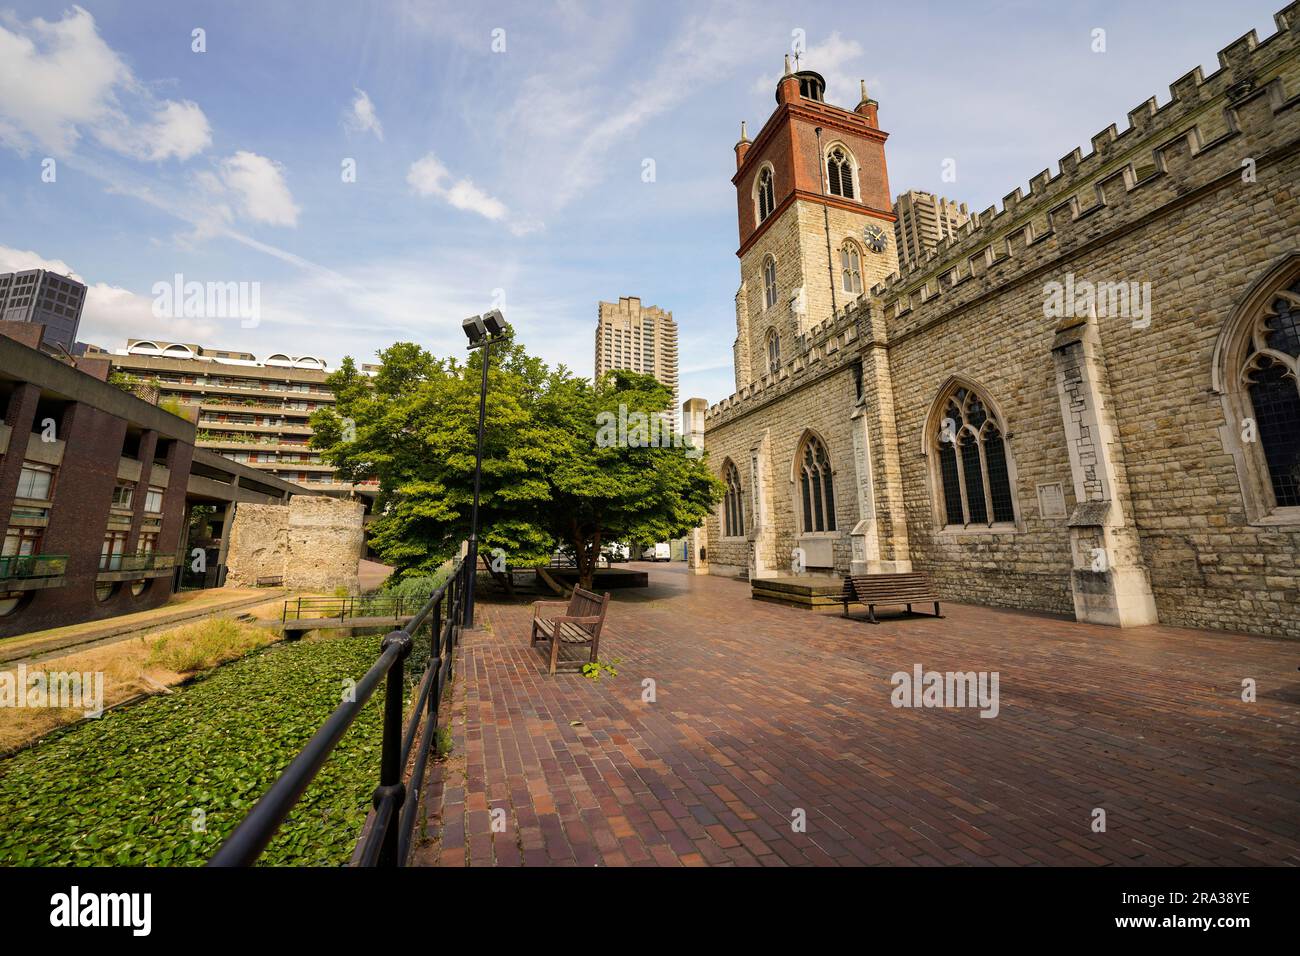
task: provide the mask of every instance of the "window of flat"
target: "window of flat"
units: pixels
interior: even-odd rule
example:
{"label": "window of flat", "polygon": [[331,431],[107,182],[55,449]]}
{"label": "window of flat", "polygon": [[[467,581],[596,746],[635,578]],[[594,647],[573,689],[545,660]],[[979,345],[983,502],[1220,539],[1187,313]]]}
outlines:
{"label": "window of flat", "polygon": [[37,463],[25,461],[21,471],[15,497],[45,500],[49,500],[51,496],[54,474],[54,467]]}

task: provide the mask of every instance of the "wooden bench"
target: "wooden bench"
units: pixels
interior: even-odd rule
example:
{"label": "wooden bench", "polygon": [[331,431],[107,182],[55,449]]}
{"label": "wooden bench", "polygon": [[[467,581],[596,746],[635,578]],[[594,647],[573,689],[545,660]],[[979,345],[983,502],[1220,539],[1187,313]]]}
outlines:
{"label": "wooden bench", "polygon": [[934,616],[942,617],[939,598],[925,574],[917,572],[913,573],[846,575],[841,599],[844,606],[844,616],[848,616],[848,603],[858,603],[868,606],[870,624],[879,623],[874,612],[875,606],[894,605],[905,605],[908,613],[912,613],[913,604],[934,603]]}
{"label": "wooden bench", "polygon": [[[544,640],[550,642],[550,674],[556,674],[560,644],[591,644],[590,662],[596,662],[600,635],[611,595],[607,591],[603,597],[581,588],[575,588],[568,602],[546,601],[535,602],[530,641],[533,645]],[[546,608],[565,608],[563,614],[553,615],[542,612]]]}
{"label": "wooden bench", "polygon": [[260,588],[263,587],[271,587],[276,588],[283,587],[283,575],[276,576],[267,576],[257,577],[255,581],[255,586]]}

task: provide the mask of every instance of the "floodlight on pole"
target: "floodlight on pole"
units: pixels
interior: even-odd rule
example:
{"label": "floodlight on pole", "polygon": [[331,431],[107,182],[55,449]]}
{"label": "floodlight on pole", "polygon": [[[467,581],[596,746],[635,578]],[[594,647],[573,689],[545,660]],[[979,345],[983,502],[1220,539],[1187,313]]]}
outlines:
{"label": "floodlight on pole", "polygon": [[468,627],[474,627],[475,586],[477,570],[479,511],[488,373],[491,343],[504,335],[509,328],[500,310],[494,309],[482,315],[476,315],[463,320],[462,327],[468,340],[470,349],[482,348],[481,380],[470,534],[466,558],[470,571],[466,594],[463,624]]}

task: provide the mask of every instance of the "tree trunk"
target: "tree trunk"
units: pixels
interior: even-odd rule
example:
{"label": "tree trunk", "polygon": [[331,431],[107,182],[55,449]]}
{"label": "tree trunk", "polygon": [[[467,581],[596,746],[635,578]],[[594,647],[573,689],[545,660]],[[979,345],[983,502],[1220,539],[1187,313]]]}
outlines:
{"label": "tree trunk", "polygon": [[573,540],[575,551],[575,560],[579,577],[579,586],[586,590],[591,590],[593,586],[594,572],[598,563],[601,534],[599,529],[589,536],[584,535],[580,530],[575,527]]}

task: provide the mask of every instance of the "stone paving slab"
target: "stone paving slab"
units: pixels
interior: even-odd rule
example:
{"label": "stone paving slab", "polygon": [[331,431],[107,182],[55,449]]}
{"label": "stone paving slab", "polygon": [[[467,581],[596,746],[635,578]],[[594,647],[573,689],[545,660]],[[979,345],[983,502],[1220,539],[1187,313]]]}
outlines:
{"label": "stone paving slab", "polygon": [[[480,604],[481,630],[463,635],[451,703],[452,757],[434,768],[425,795],[427,823],[413,862],[441,866],[490,865],[1244,865],[1300,863],[1300,643],[1169,627],[1120,630],[1020,612],[945,604],[946,618],[886,618],[881,625],[755,601],[747,583],[653,567],[648,590],[616,594],[601,646],[602,660],[619,659],[618,675],[595,682],[574,673],[547,676],[542,655],[528,646],[529,605]],[[977,709],[895,708],[891,675],[920,663],[926,671],[997,671],[1000,707],[996,718],[981,718]],[[1257,701],[1241,701],[1244,678],[1257,681]],[[1094,809],[1106,811],[1106,832],[1093,832]],[[642,700],[646,679],[654,681],[655,702]],[[802,810],[805,832],[791,825]]]}

